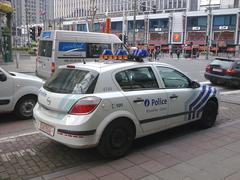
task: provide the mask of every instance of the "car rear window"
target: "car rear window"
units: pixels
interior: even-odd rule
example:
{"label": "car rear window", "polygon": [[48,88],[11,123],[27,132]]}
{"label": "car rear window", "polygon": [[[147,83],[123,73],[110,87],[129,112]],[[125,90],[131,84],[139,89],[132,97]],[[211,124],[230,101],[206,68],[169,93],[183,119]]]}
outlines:
{"label": "car rear window", "polygon": [[91,94],[94,92],[95,86],[97,81],[98,73],[94,71],[81,70],[77,69],[58,69],[52,76],[49,80],[47,80],[43,87],[47,90],[51,92],[57,93],[72,94]]}
{"label": "car rear window", "polygon": [[211,64],[211,65],[218,66],[223,69],[226,69],[231,68],[234,62],[235,61],[225,60],[214,60]]}
{"label": "car rear window", "polygon": [[40,41],[39,43],[38,52],[38,56],[47,57],[52,57],[52,50],[53,42],[51,41]]}

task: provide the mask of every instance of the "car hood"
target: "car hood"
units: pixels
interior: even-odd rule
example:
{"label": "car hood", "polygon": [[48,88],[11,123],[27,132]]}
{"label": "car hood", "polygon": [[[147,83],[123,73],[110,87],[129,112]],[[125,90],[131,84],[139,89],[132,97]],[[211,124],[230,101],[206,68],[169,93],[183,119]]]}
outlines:
{"label": "car hood", "polygon": [[10,72],[10,73],[16,75],[12,77],[16,78],[14,79],[24,80],[28,80],[38,82],[43,84],[45,82],[43,80],[35,76],[31,75],[29,75],[21,73],[14,72]]}

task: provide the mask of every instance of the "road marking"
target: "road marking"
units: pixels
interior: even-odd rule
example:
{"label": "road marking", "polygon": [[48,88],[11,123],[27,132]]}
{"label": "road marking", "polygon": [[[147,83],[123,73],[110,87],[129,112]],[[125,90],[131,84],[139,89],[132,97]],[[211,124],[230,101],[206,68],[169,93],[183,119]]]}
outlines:
{"label": "road marking", "polygon": [[13,136],[3,137],[5,138],[0,138],[0,143],[9,142],[15,142],[16,140],[16,138],[30,135],[38,134],[40,132],[36,131],[33,131],[35,132],[26,133]]}
{"label": "road marking", "polygon": [[18,158],[22,158],[25,154],[29,154],[31,156],[35,156],[36,154],[36,150],[32,148],[31,149],[27,148],[29,149],[24,149],[17,151],[11,152],[0,154],[1,159],[5,162],[10,161],[12,161],[10,160],[17,157]]}

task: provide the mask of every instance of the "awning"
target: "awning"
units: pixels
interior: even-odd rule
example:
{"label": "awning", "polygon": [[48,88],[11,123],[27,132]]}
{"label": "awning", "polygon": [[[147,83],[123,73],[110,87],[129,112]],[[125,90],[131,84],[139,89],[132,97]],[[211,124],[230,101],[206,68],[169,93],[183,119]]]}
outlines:
{"label": "awning", "polygon": [[11,13],[15,10],[14,9],[11,5],[11,4],[3,2],[0,2],[0,12],[9,13]]}
{"label": "awning", "polygon": [[230,52],[235,52],[235,48],[231,47],[233,48],[227,48],[227,51]]}

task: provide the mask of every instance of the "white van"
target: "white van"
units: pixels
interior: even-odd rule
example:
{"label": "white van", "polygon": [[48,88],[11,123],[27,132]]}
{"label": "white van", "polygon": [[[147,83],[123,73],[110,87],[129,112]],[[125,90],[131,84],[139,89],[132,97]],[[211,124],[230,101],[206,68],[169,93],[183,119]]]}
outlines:
{"label": "white van", "polygon": [[73,31],[53,30],[51,31],[43,31],[41,34],[38,47],[38,55],[36,61],[36,75],[45,79],[49,78],[58,66],[75,62],[89,61],[93,61],[99,58],[104,49],[110,49],[114,52],[119,48],[123,46],[122,42],[116,35],[112,34],[102,33],[87,32]]}

